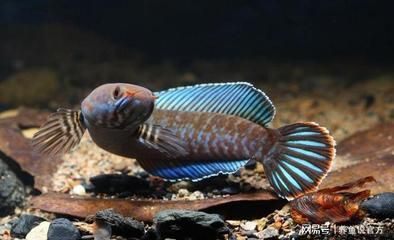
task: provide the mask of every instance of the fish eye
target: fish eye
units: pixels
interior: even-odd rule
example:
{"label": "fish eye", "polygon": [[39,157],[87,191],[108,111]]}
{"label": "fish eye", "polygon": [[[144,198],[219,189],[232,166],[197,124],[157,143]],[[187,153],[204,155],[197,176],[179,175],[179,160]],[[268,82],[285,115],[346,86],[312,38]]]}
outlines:
{"label": "fish eye", "polygon": [[118,86],[114,89],[113,94],[113,98],[116,100],[120,98],[121,94],[120,87]]}

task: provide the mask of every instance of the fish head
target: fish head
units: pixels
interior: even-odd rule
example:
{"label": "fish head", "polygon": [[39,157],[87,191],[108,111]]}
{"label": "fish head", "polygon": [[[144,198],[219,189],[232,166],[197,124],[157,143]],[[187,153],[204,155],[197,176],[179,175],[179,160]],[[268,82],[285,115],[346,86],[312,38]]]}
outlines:
{"label": "fish head", "polygon": [[154,107],[154,103],[156,98],[151,91],[143,87],[135,85],[123,83],[112,83],[102,85],[93,90],[83,101],[81,106],[84,119],[88,127],[92,125],[98,127],[122,129],[133,129],[148,119],[152,112]]}

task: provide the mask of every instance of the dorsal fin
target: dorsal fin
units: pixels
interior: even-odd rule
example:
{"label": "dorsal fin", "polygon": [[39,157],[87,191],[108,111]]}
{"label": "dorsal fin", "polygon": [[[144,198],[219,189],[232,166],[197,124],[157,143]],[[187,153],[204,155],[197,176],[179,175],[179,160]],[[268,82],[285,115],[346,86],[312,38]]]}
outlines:
{"label": "dorsal fin", "polygon": [[155,107],[160,109],[178,111],[187,111],[212,112],[238,116],[244,118],[261,125],[265,126],[274,119],[275,109],[269,98],[260,90],[255,88],[252,84],[245,82],[232,82],[230,83],[220,83],[202,84],[190,86],[174,88],[167,90],[155,93],[158,98],[155,103]]}

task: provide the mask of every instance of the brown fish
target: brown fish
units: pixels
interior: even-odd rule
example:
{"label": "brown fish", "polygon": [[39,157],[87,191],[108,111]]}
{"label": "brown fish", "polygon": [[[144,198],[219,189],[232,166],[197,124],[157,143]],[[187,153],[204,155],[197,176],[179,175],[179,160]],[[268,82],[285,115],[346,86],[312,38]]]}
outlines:
{"label": "brown fish", "polygon": [[233,173],[243,166],[251,159],[262,162],[267,178],[276,192],[282,197],[291,198],[315,190],[327,173],[335,155],[335,142],[326,129],[313,122],[291,124],[275,130],[267,127],[274,117],[275,109],[269,98],[265,94],[248,83],[238,82],[218,84],[204,84],[186,87],[182,87],[154,93],[145,88],[134,85],[120,83],[103,85],[95,89],[82,103],[81,111],[61,110],[50,117],[48,121],[34,137],[33,144],[41,152],[53,154],[66,152],[78,144],[86,128],[96,144],[107,151],[123,156],[137,159],[141,166],[150,173],[170,181],[183,180],[196,181],[221,174]]}

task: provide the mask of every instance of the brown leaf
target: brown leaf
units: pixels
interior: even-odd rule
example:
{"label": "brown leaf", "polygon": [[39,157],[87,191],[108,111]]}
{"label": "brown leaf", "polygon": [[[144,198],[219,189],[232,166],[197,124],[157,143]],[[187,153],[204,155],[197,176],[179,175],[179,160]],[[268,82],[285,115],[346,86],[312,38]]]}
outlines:
{"label": "brown leaf", "polygon": [[228,203],[252,202],[261,201],[278,200],[277,196],[273,193],[266,191],[247,194],[239,194],[226,197],[213,198],[201,200],[175,200],[171,201],[161,200],[138,200],[116,199],[103,199],[87,197],[75,197],[65,194],[50,193],[34,197],[31,201],[31,206],[45,211],[61,214],[69,215],[82,218],[92,215],[101,210],[111,208],[116,212],[126,216],[130,216],[138,220],[145,221],[152,221],[153,217],[160,211],[168,209],[200,210],[204,210],[209,208],[221,206]]}
{"label": "brown leaf", "polygon": [[371,187],[372,194],[375,194],[383,192],[394,191],[394,124],[386,123],[377,126],[371,129],[357,133],[342,141],[338,147],[338,155],[334,163],[337,167],[333,169],[323,181],[321,187],[321,188],[330,187],[354,181],[369,175],[373,176],[378,182]]}
{"label": "brown leaf", "polygon": [[18,163],[22,170],[28,173],[34,177],[34,183],[35,187],[39,190],[43,190],[43,187],[47,187],[51,185],[51,179],[52,175],[56,172],[58,166],[63,160],[59,157],[44,157],[38,154],[33,152],[31,147],[30,140],[24,137],[21,132],[19,128],[0,125],[0,151],[8,157]]}
{"label": "brown leaf", "polygon": [[327,222],[338,223],[354,220],[361,220],[365,215],[363,211],[361,211],[359,206],[362,201],[370,196],[370,190],[366,190],[355,193],[348,192],[351,189],[363,187],[366,183],[375,181],[375,178],[369,176],[356,181],[347,183],[341,186],[337,186],[332,188],[327,188],[319,190],[316,192],[309,193],[293,200],[290,202],[291,210],[291,215],[294,221],[299,224],[309,223],[307,222],[316,223],[323,223]]}
{"label": "brown leaf", "polygon": [[[4,117],[0,117],[0,124],[6,126],[11,126],[25,129],[26,128],[40,127],[46,120],[50,113],[46,111],[42,111],[33,109],[23,108],[17,108],[19,109],[11,110],[6,112],[2,113]],[[11,113],[7,115],[7,112]]]}

